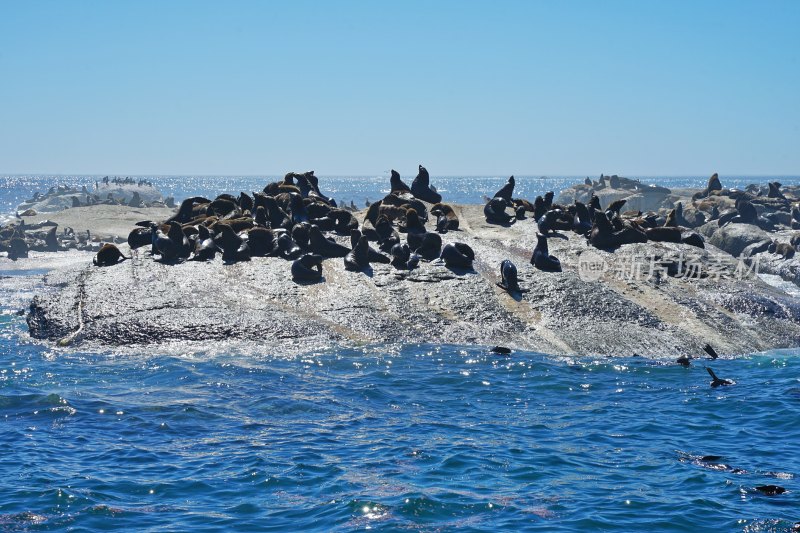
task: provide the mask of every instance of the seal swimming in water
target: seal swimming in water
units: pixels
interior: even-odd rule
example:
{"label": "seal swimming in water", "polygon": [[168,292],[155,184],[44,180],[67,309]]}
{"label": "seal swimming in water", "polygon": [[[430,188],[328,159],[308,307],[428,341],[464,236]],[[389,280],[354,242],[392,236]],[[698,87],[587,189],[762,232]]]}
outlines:
{"label": "seal swimming in water", "polygon": [[550,255],[548,246],[547,237],[541,234],[537,234],[537,244],[535,247],[530,261],[532,265],[541,270],[549,272],[561,272],[562,270],[560,260],[555,257]]}
{"label": "seal swimming in water", "polygon": [[322,274],[322,265],[323,257],[317,254],[306,254],[292,262],[291,270],[292,276],[295,281],[317,282],[321,280]]}
{"label": "seal swimming in water", "polygon": [[712,387],[732,385],[735,383],[731,380],[718,378],[714,372],[710,367],[706,367],[707,372],[708,372],[712,379],[710,386]]}
{"label": "seal swimming in water", "polygon": [[419,199],[429,203],[436,204],[441,202],[442,196],[431,188],[429,183],[430,179],[427,169],[421,165],[417,168],[419,169],[418,174],[413,181],[411,187],[411,191],[414,196]]}
{"label": "seal swimming in water", "polygon": [[498,282],[497,285],[508,292],[516,292],[523,293],[530,291],[527,289],[522,289],[519,287],[517,269],[515,265],[510,260],[506,259],[501,262],[500,268],[501,274],[501,282]]}
{"label": "seal swimming in water", "polygon": [[467,244],[459,242],[445,244],[441,251],[440,257],[448,268],[454,268],[471,269],[475,256],[474,251]]}
{"label": "seal swimming in water", "polygon": [[93,264],[100,267],[112,266],[130,258],[123,255],[115,244],[107,243],[102,246],[93,259]]}

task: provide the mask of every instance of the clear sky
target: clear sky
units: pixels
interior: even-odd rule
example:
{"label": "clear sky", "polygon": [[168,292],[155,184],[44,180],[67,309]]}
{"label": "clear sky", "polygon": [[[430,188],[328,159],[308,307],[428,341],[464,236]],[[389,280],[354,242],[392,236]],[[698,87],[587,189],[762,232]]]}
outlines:
{"label": "clear sky", "polygon": [[528,1],[312,2],[88,1],[0,1],[0,173],[234,174],[259,175],[314,168],[319,175],[377,175],[393,167],[412,177],[421,162],[435,175],[533,174],[598,175],[602,172],[634,175],[800,174],[800,1]]}

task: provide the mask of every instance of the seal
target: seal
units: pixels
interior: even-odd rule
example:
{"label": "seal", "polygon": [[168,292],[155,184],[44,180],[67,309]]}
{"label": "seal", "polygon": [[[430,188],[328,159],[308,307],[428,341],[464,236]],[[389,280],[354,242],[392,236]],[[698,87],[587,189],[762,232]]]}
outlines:
{"label": "seal", "polygon": [[510,260],[506,259],[501,262],[500,268],[501,274],[501,282],[497,283],[498,286],[510,293],[513,292],[517,292],[522,293],[529,292],[528,289],[522,289],[519,287],[517,269],[515,265]]}
{"label": "seal", "polygon": [[448,231],[459,230],[459,219],[451,206],[447,204],[437,203],[431,208],[430,213],[437,217],[437,231],[444,233]]}
{"label": "seal", "polygon": [[398,172],[392,169],[390,179],[390,193],[398,191],[401,192],[407,192],[412,193],[411,188],[403,182]]}
{"label": "seal", "polygon": [[309,248],[314,253],[326,257],[345,257],[351,250],[345,246],[323,236],[323,235],[318,227],[312,225],[309,230]]}
{"label": "seal", "polygon": [[475,257],[474,251],[467,244],[459,242],[445,244],[441,251],[440,257],[448,268],[472,269],[472,264]]}
{"label": "seal", "polygon": [[101,267],[112,266],[130,258],[123,255],[116,245],[109,243],[105,243],[99,250],[93,259],[93,265]]}
{"label": "seal", "polygon": [[147,245],[152,243],[153,235],[153,229],[150,227],[142,228],[144,227],[139,227],[132,230],[127,237],[127,242],[131,250]]}
{"label": "seal", "polygon": [[710,367],[705,367],[712,379],[711,384],[710,382],[711,387],[733,385],[736,383],[731,380],[718,378],[714,372]]}
{"label": "seal", "polygon": [[442,245],[442,240],[439,234],[430,232],[426,233],[407,233],[407,239],[408,245],[411,251],[420,255],[427,260],[433,260],[440,256]]}
{"label": "seal", "polygon": [[592,227],[591,218],[587,207],[581,202],[576,201],[574,206],[575,208],[575,214],[573,218],[573,231],[580,235],[586,235],[591,231]]}
{"label": "seal", "polygon": [[391,265],[397,269],[402,270],[407,268],[407,264],[411,254],[409,246],[406,244],[401,244],[397,243],[391,249]]}
{"label": "seal", "polygon": [[248,230],[248,244],[252,256],[258,256],[262,257],[272,255],[275,249],[275,239],[272,230],[260,227],[255,227]]}
{"label": "seal", "polygon": [[321,280],[322,276],[322,265],[323,257],[317,254],[306,254],[292,262],[291,270],[292,277],[294,281],[317,282]]}
{"label": "seal", "polygon": [[502,198],[492,198],[484,207],[484,214],[487,222],[492,224],[507,225],[513,224],[516,220],[516,215],[509,215],[505,210],[508,205]]}
{"label": "seal", "polygon": [[405,224],[401,224],[399,230],[406,233],[426,233],[427,231],[424,226],[424,225],[420,219],[416,209],[412,208],[407,210]]}
{"label": "seal", "polygon": [[780,255],[785,261],[794,257],[796,252],[795,247],[788,243],[782,242],[778,242],[773,240],[766,250],[770,253]]}
{"label": "seal", "polygon": [[358,232],[358,235],[356,244],[353,248],[344,258],[344,266],[347,271],[362,271],[366,269],[370,266],[369,261],[369,248],[367,238]]}
{"label": "seal", "polygon": [[432,189],[429,182],[430,180],[429,174],[426,168],[419,164],[418,170],[419,168],[418,174],[412,182],[411,191],[415,197],[423,201],[434,204],[442,202],[442,197],[439,193]]}
{"label": "seal", "polygon": [[530,261],[533,266],[541,270],[549,272],[561,272],[562,270],[560,260],[549,254],[549,249],[547,241],[547,237],[541,234],[537,234],[537,244],[535,247]]}
{"label": "seal", "polygon": [[499,190],[492,196],[495,198],[500,198],[505,200],[511,203],[515,184],[515,179],[513,175],[508,178],[507,183]]}
{"label": "seal", "polygon": [[225,223],[217,223],[215,226],[216,235],[214,237],[214,241],[217,246],[222,252],[222,258],[224,263],[232,263],[240,261],[249,261],[251,257],[251,252],[247,241],[237,234],[231,226]]}
{"label": "seal", "polygon": [[[390,264],[390,258],[373,249],[372,247],[368,245],[368,259],[370,263],[374,262],[386,264]],[[351,248],[355,248],[359,240],[362,235],[369,240],[367,236],[357,229],[351,231],[350,241]]]}

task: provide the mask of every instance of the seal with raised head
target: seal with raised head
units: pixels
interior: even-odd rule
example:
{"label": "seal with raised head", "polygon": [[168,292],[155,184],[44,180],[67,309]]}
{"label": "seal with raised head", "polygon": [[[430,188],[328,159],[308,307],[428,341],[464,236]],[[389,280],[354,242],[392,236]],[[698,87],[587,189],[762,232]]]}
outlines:
{"label": "seal with raised head", "polygon": [[401,192],[411,192],[411,188],[402,181],[400,174],[396,171],[392,169],[390,179],[390,192],[400,191]]}
{"label": "seal with raised head", "polygon": [[361,271],[369,267],[369,248],[367,238],[359,233],[359,235],[356,243],[352,250],[344,257],[344,266],[346,270],[353,271]]}
{"label": "seal with raised head", "polygon": [[411,191],[416,198],[434,204],[441,202],[442,196],[431,188],[429,183],[430,179],[427,169],[420,164],[418,174],[412,182]]}
{"label": "seal with raised head", "polygon": [[508,178],[507,183],[492,196],[495,198],[501,198],[511,203],[515,184],[515,179],[513,175]]}
{"label": "seal with raised head", "polygon": [[306,254],[293,262],[291,268],[292,277],[296,281],[316,282],[321,280],[322,276],[322,265],[323,257],[317,254]]}
{"label": "seal with raised head", "polygon": [[323,235],[318,227],[312,225],[309,230],[309,247],[311,251],[324,257],[345,257],[351,250],[345,246],[323,236]]}
{"label": "seal with raised head", "polygon": [[519,287],[517,269],[515,265],[510,260],[506,259],[501,262],[500,268],[501,274],[501,282],[498,282],[497,285],[508,292],[516,292],[523,293],[530,291],[527,289],[522,289]]}
{"label": "seal with raised head", "polygon": [[130,258],[123,255],[116,245],[109,243],[107,243],[102,246],[93,259],[93,264],[101,267],[112,266]]}
{"label": "seal with raised head", "polygon": [[555,257],[550,255],[548,246],[547,237],[541,234],[537,234],[537,244],[534,248],[532,256],[530,261],[532,265],[541,270],[549,272],[561,272],[562,270],[560,260]]}

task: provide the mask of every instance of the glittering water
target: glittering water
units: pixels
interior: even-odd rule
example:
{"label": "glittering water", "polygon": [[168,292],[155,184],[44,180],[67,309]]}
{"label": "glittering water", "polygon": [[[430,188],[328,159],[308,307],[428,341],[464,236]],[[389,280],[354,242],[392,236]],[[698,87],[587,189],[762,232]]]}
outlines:
{"label": "glittering water", "polygon": [[[0,530],[75,530],[178,531],[199,530],[352,531],[356,530],[581,531],[789,531],[800,515],[800,350],[786,351],[694,364],[691,368],[639,358],[570,359],[520,351],[503,358],[476,346],[369,346],[359,349],[336,348],[290,359],[252,346],[200,352],[179,349],[73,352],[31,342],[19,310],[25,308],[46,271],[30,264],[17,271],[0,258]],[[711,389],[705,365],[737,384]],[[754,488],[779,484],[786,493],[769,497]],[[83,255],[63,253],[62,262],[87,260]]]}
{"label": "glittering water", "polygon": [[[173,196],[178,201],[191,196],[201,195],[212,198],[221,193],[233,193],[259,191],[268,183],[283,178],[276,176],[141,176],[150,181],[166,196]],[[90,190],[97,179],[103,176],[83,176],[61,175],[57,176],[0,176],[0,213],[8,213],[25,200],[32,197],[36,191],[45,192],[53,185],[60,184],[80,187],[85,184]],[[364,207],[366,200],[374,201],[383,197],[390,191],[388,174],[374,177],[320,176],[320,187],[323,193],[349,205],[352,201],[359,208]],[[491,195],[504,184],[508,176],[439,177],[433,174],[430,181],[449,203],[483,203],[483,195]],[[573,184],[583,182],[586,176],[516,176],[515,196],[532,199],[551,190],[557,193]],[[742,188],[751,183],[765,183],[776,180],[785,185],[800,184],[800,176],[744,176],[730,177],[722,176],[725,187]],[[641,178],[642,182],[662,185],[673,188],[704,187],[709,176],[687,177],[657,177]],[[409,186],[415,176],[403,176]]]}

